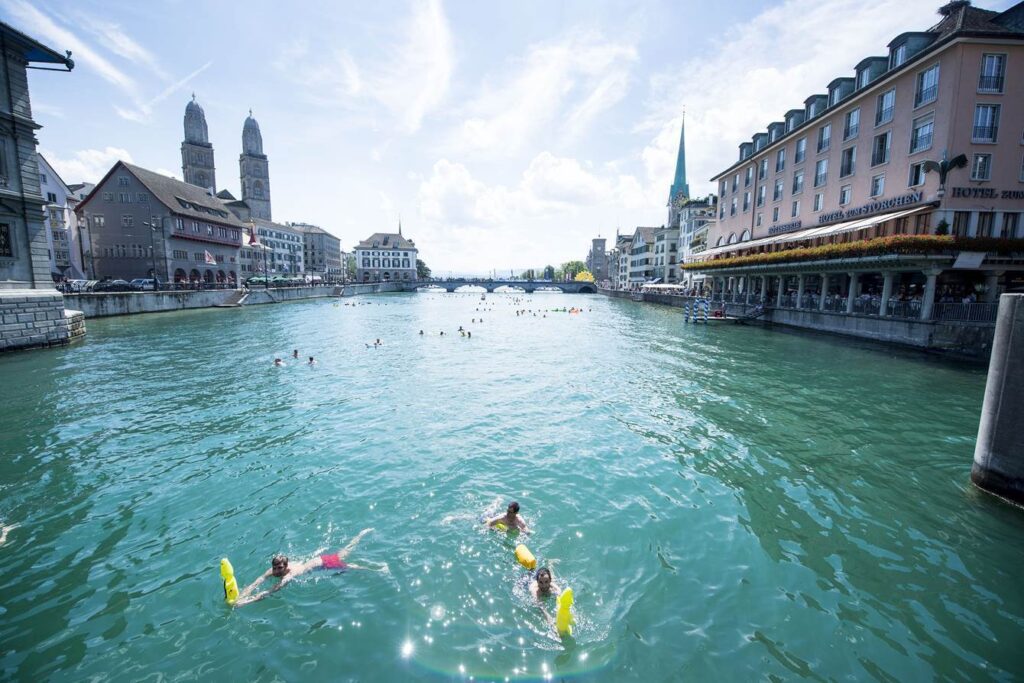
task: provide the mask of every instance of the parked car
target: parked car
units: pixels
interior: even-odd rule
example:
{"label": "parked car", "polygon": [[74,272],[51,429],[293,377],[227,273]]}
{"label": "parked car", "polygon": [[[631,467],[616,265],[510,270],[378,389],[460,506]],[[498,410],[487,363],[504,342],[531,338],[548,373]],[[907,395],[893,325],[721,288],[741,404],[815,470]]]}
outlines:
{"label": "parked car", "polygon": [[153,278],[137,278],[130,281],[130,285],[132,289],[141,291],[150,290],[150,291],[154,290],[154,281],[158,288],[160,284],[158,278],[155,282]]}
{"label": "parked car", "polygon": [[82,279],[72,279],[74,280],[69,280],[66,284],[67,289],[65,291],[75,293],[86,291],[85,287],[89,281]]}
{"label": "parked car", "polygon": [[112,279],[110,280],[105,280],[97,283],[93,286],[92,291],[97,292],[123,292],[132,291],[133,288],[129,282],[122,279]]}
{"label": "parked car", "polygon": [[261,286],[265,285],[267,281],[265,276],[255,276],[248,278],[245,282],[246,286],[250,287],[257,286]]}

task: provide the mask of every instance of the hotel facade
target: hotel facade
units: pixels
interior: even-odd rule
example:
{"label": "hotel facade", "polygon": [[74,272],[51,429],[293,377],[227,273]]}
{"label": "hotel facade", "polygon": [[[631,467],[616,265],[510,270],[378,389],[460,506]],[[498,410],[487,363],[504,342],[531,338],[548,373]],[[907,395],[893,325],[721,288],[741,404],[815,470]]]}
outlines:
{"label": "hotel facade", "polygon": [[[979,241],[987,238],[1018,239],[1024,232],[1024,2],[1001,13],[978,9],[960,0],[940,8],[941,21],[926,31],[900,34],[889,45],[888,55],[867,57],[857,64],[852,75],[833,79],[825,93],[815,94],[739,146],[739,160],[714,177],[719,193],[717,221],[708,228],[707,248],[684,267],[713,279],[715,291],[797,307],[854,312],[857,300],[868,301],[863,312],[930,319],[937,298],[961,301],[994,300],[998,292],[1024,284],[1024,262],[1014,257],[1010,242]],[[967,251],[978,255],[959,259]],[[894,305],[909,300],[917,305]]]}

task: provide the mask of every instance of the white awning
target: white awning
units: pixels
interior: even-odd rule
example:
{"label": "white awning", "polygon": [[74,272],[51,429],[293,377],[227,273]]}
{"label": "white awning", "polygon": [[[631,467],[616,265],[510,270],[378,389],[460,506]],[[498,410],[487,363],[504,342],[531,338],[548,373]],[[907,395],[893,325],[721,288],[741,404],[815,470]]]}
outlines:
{"label": "white awning", "polygon": [[701,259],[732,251],[737,251],[741,249],[750,249],[774,243],[804,241],[849,232],[871,228],[882,223],[923,211],[933,209],[932,204],[894,212],[887,213],[850,221],[794,231],[743,242],[739,242],[709,249],[695,256]]}

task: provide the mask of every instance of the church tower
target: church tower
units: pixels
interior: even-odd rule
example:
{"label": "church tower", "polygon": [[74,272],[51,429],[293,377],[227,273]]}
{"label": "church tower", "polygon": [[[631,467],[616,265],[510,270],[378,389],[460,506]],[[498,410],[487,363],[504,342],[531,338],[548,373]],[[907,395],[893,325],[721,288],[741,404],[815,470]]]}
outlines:
{"label": "church tower", "polygon": [[684,111],[681,127],[681,132],[674,179],[670,190],[669,201],[670,206],[680,195],[688,200],[689,196],[689,189],[686,180],[685,137],[685,113]]}
{"label": "church tower", "polygon": [[182,176],[185,182],[204,188],[211,188],[216,191],[214,152],[212,145],[209,141],[208,129],[203,109],[196,101],[194,92],[191,101],[187,104],[184,119],[184,131],[185,137],[181,147],[182,161]]}
{"label": "church tower", "polygon": [[250,110],[248,118],[244,122],[242,137],[242,153],[239,158],[240,168],[240,179],[242,200],[250,207],[252,217],[268,220],[272,220],[268,162],[267,156],[263,152],[263,143],[260,129]]}

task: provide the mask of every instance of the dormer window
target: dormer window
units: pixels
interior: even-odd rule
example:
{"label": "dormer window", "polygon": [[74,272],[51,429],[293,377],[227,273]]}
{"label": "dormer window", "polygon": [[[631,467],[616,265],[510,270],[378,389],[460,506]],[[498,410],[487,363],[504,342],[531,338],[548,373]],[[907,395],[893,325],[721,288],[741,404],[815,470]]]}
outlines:
{"label": "dormer window", "polygon": [[830,96],[829,102],[830,106],[833,106],[839,102],[841,95],[841,90],[837,87],[831,91]]}
{"label": "dormer window", "polygon": [[902,65],[907,60],[907,47],[906,43],[903,43],[893,48],[890,57],[890,69],[893,69]]}
{"label": "dormer window", "polygon": [[857,87],[860,88],[866,87],[870,81],[870,72],[868,69],[864,69],[858,74],[857,79]]}

